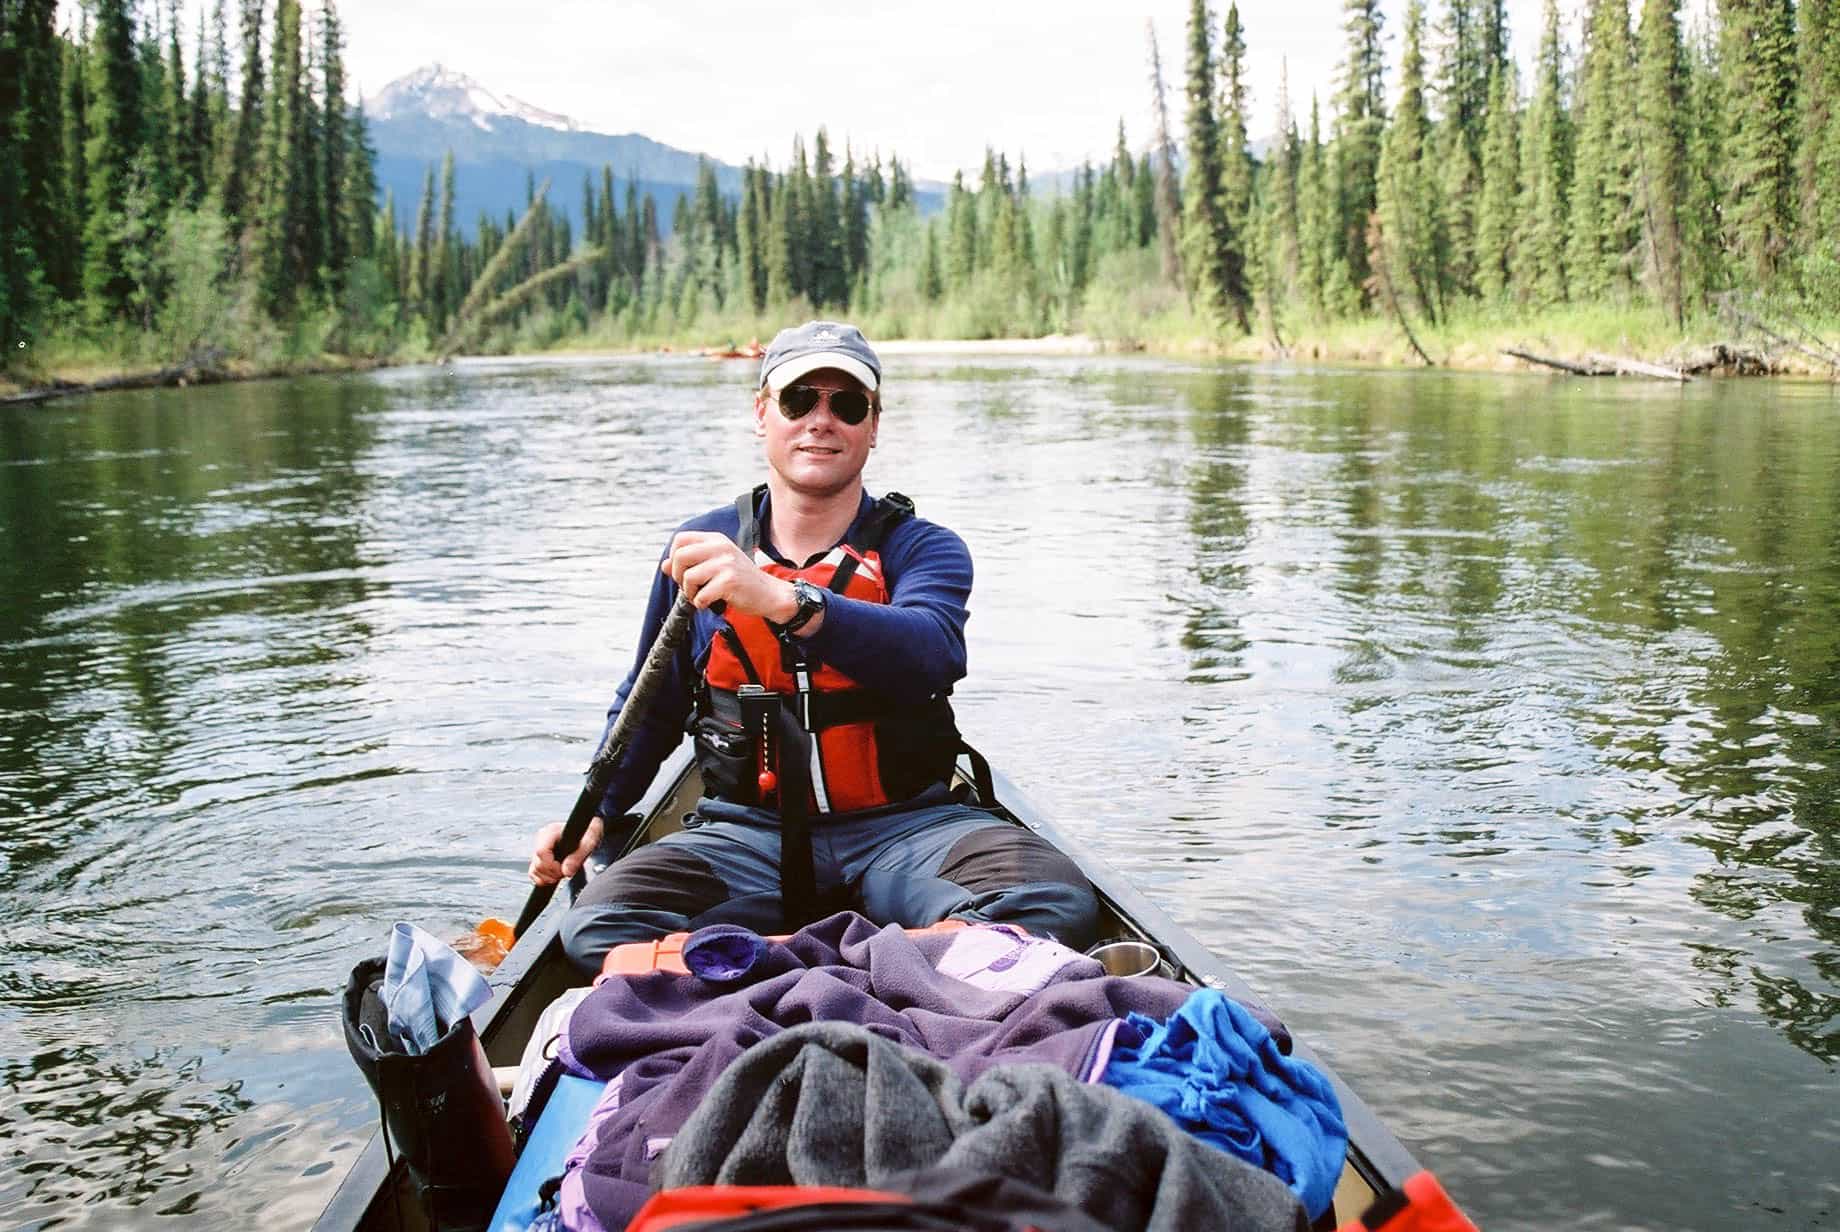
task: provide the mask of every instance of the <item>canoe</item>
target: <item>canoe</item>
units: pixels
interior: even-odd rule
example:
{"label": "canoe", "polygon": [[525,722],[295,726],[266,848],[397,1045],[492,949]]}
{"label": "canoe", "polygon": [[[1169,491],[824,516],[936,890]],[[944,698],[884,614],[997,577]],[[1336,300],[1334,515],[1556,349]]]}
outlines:
{"label": "canoe", "polygon": [[[1101,938],[1138,940],[1156,946],[1177,980],[1215,988],[1244,1003],[1260,1001],[1242,979],[1113,870],[1040,813],[1004,774],[992,771],[988,783],[997,816],[1035,831],[1073,859],[1093,884],[1101,904]],[[586,982],[563,952],[557,929],[568,902],[584,883],[580,875],[525,932],[492,976],[493,999],[474,1014],[474,1024],[494,1067],[517,1066],[543,1009],[560,994]],[[1309,1061],[1327,1077],[1340,1101],[1349,1137],[1347,1160],[1335,1193],[1333,1217],[1318,1224],[1333,1227],[1357,1218],[1380,1193],[1399,1188],[1422,1168],[1349,1086],[1301,1039],[1294,1040],[1293,1056]],[[314,1226],[317,1232],[377,1232],[397,1228],[398,1197],[408,1232],[413,1232],[420,1207],[410,1196],[406,1170],[400,1160],[391,1172],[380,1135],[374,1134]],[[687,744],[668,760],[636,810],[647,820],[631,842],[635,848],[672,831],[701,796],[701,782]],[[969,764],[960,764],[960,777],[976,797],[976,776]]]}

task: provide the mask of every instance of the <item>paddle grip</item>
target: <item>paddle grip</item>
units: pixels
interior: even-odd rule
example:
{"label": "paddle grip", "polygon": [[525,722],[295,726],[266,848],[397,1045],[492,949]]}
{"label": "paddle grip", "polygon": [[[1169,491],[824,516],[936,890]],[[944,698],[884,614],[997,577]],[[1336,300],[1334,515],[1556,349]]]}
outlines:
{"label": "paddle grip", "polygon": [[[697,609],[680,591],[652,646],[616,719],[608,731],[588,768],[586,782],[552,850],[559,863],[575,850],[593,820],[613,774],[668,673],[668,665],[690,630]],[[528,926],[542,913],[552,897],[556,883],[534,886],[513,928],[514,938],[521,937]]]}

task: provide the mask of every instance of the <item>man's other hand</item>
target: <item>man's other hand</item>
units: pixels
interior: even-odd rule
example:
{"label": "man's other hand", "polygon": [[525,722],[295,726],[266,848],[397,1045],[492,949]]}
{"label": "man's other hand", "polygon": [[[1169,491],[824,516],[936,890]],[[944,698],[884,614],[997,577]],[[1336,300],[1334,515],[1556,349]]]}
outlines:
{"label": "man's other hand", "polygon": [[578,847],[559,862],[554,850],[565,826],[562,822],[549,823],[537,832],[528,871],[529,878],[533,884],[540,886],[552,885],[575,874],[591,854],[598,848],[604,833],[603,819],[596,815],[590,822]]}

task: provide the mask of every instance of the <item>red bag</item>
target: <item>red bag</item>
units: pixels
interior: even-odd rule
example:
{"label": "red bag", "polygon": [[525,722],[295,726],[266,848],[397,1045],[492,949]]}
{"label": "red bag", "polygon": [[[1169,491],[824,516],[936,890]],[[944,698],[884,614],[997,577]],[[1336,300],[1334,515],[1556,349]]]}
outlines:
{"label": "red bag", "polygon": [[1342,1225],[1337,1232],[1436,1232],[1479,1232],[1476,1226],[1464,1215],[1430,1172],[1421,1171],[1406,1180],[1401,1188],[1380,1195],[1358,1219]]}

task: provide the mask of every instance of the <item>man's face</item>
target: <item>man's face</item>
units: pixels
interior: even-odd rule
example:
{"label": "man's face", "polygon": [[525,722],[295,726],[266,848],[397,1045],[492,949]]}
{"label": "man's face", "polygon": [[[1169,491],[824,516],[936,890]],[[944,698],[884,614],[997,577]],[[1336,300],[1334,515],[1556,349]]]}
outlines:
{"label": "man's face", "polygon": [[[775,391],[763,391],[756,401],[756,434],[763,439],[768,466],[793,490],[809,496],[828,496],[849,488],[859,477],[876,442],[879,414],[873,410],[863,421],[852,426],[837,417],[831,409],[828,396],[798,420],[786,418]],[[857,380],[836,369],[820,369],[789,382],[832,393],[848,390],[867,392]]]}

